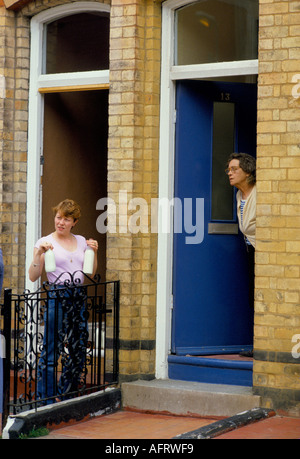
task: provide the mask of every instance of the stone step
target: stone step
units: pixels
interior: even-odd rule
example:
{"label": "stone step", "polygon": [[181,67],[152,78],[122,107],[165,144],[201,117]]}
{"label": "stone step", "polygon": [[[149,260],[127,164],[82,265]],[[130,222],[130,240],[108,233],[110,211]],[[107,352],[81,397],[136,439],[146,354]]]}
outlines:
{"label": "stone step", "polygon": [[262,406],[260,396],[252,395],[252,387],[229,385],[201,383],[196,382],[173,380],[168,379],[164,380],[155,379],[150,381],[144,381],[140,380],[132,382],[123,383],[121,387],[122,395],[122,405],[124,409],[137,410],[167,414],[191,416],[226,417]]}

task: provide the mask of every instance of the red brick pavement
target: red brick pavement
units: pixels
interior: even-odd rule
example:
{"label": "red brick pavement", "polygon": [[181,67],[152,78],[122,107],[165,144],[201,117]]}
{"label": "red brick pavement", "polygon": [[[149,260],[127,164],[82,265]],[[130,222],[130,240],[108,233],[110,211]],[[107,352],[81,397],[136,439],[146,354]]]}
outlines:
{"label": "red brick pavement", "polygon": [[[178,435],[191,431],[196,430],[203,426],[215,422],[215,419],[207,419],[202,418],[140,413],[136,412],[121,411],[108,415],[95,417],[83,422],[79,422],[75,424],[66,426],[50,431],[49,435],[43,438],[54,439],[160,439],[171,439]],[[234,430],[219,436],[215,439],[300,439],[300,418],[281,417],[276,415],[271,417]]]}
{"label": "red brick pavement", "polygon": [[[89,418],[81,422],[74,422],[66,424],[61,424],[53,429],[50,425],[50,433],[42,439],[136,439],[171,439],[178,435],[198,429],[204,426],[215,422],[216,420],[212,419],[193,417],[175,416],[159,414],[153,414],[125,411],[120,411],[113,414]],[[287,417],[276,415],[233,430],[218,436],[214,439],[300,439],[300,418]]]}

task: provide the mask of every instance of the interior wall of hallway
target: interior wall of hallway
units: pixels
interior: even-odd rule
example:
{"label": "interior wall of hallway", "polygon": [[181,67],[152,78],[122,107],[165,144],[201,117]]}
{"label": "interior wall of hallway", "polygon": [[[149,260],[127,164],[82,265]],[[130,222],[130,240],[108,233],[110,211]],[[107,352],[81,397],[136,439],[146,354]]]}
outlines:
{"label": "interior wall of hallway", "polygon": [[258,96],[257,153],[257,239],[256,262],[256,290],[254,342],[254,378],[253,383],[254,393],[262,395],[264,405],[292,415],[300,416],[300,285],[299,281],[300,267],[300,123],[299,119],[300,93],[296,83],[300,81],[300,1],[292,1],[260,0],[259,35],[259,73]]}
{"label": "interior wall of hallway", "polygon": [[[156,276],[157,235],[151,232],[149,214],[143,221],[142,232],[134,233],[127,227],[128,217],[137,211],[138,207],[130,211],[127,205],[131,199],[142,198],[150,208],[151,199],[158,196],[158,161],[160,62],[161,3],[151,0],[112,0],[111,5],[110,74],[108,164],[108,196],[118,204],[118,216],[126,222],[117,225],[117,234],[107,232],[107,279],[119,278],[121,282],[120,353],[120,381],[154,378],[155,367]],[[120,192],[125,193],[122,198],[125,203],[120,202]]]}

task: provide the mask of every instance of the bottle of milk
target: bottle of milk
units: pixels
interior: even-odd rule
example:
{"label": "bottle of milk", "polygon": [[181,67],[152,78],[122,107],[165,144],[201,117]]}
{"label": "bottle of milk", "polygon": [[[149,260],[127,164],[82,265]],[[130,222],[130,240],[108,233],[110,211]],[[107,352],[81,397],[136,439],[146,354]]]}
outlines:
{"label": "bottle of milk", "polygon": [[54,253],[52,249],[48,249],[45,253],[45,271],[48,272],[53,272],[56,270],[56,266],[55,257]]}
{"label": "bottle of milk", "polygon": [[88,246],[87,246],[84,257],[83,272],[86,274],[91,274],[93,273],[94,261],[94,254],[95,256],[93,249],[92,249]]}

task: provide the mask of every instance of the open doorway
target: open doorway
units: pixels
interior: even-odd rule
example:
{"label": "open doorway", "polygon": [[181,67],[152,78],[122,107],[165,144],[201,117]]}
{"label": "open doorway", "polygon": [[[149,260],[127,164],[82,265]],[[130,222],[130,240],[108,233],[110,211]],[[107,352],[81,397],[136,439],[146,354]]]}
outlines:
{"label": "open doorway", "polygon": [[91,237],[97,239],[99,243],[98,258],[98,271],[103,281],[105,280],[106,240],[105,234],[98,234],[96,227],[96,221],[97,217],[96,204],[99,199],[107,195],[107,146],[108,124],[108,90],[95,90],[91,91],[58,92],[44,95],[44,124],[42,194],[42,234],[46,235],[53,231],[53,218],[52,207],[65,198],[75,199],[81,207],[82,215],[75,232],[87,238]]}
{"label": "open doorway", "polygon": [[[223,146],[223,134],[230,145],[226,150],[232,150],[232,140],[226,136],[234,128],[236,135],[234,149],[245,149],[240,143],[240,121],[251,119],[251,139],[255,142],[256,94],[250,98],[253,115],[237,116],[244,107],[244,94],[236,98],[233,94],[240,84],[253,85],[256,91],[256,76],[258,72],[258,1],[226,0],[170,0],[162,6],[162,43],[159,184],[159,197],[171,201],[176,197],[191,199],[193,204],[189,227],[185,234],[176,233],[182,220],[173,225],[174,231],[168,236],[158,234],[158,273],[156,365],[156,377],[161,378],[182,379],[214,383],[252,385],[252,362],[242,362],[241,366],[226,361],[225,365],[211,355],[231,346],[230,353],[252,345],[251,320],[244,321],[251,313],[244,304],[245,316],[236,311],[246,327],[237,330],[231,308],[226,315],[228,300],[232,293],[223,277],[217,278],[216,273],[221,267],[217,260],[226,261],[232,254],[234,241],[238,239],[238,234],[223,234],[223,230],[233,230],[236,225],[235,216],[224,215],[223,192],[219,194],[224,178],[224,166],[220,167],[220,174],[212,167],[223,163],[217,156],[214,162],[211,147],[213,127],[221,127],[219,138],[225,158],[227,155]],[[193,226],[203,238],[203,243],[185,244],[186,235],[189,242]],[[204,201],[203,218],[196,220],[197,199]],[[214,89],[220,84],[217,94],[207,92],[206,83]],[[230,210],[235,212],[233,196],[228,194],[228,200],[231,204]],[[225,90],[225,84],[233,85]],[[250,153],[255,154],[255,145]],[[238,367],[238,376],[233,372]],[[185,141],[190,144],[187,151]],[[166,107],[171,108],[168,115]]]}
{"label": "open doorway", "polygon": [[[177,84],[176,104],[175,171],[174,193],[182,202],[188,197],[195,201],[203,199],[203,214],[195,217],[196,223],[193,234],[185,228],[185,208],[183,214],[183,231],[174,234],[173,265],[172,349],[168,359],[169,365],[169,378],[174,379],[186,379],[201,382],[252,386],[252,359],[240,356],[240,352],[253,348],[253,308],[249,303],[249,291],[246,247],[242,235],[238,229],[238,224],[235,193],[229,183],[225,171],[227,159],[232,152],[244,152],[256,157],[256,98],[257,88],[255,83],[180,80]],[[204,233],[201,241],[198,236],[201,228]]]}
{"label": "open doorway", "polygon": [[[98,272],[105,281],[105,236],[98,233],[96,229],[96,203],[101,197],[106,196],[107,170],[107,143],[108,109],[110,5],[94,2],[73,2],[44,10],[32,17],[30,29],[30,75],[28,141],[28,164],[26,254],[26,266],[31,263],[33,247],[38,238],[53,231],[53,217],[51,208],[64,198],[74,198],[82,207],[82,217],[75,230],[87,238],[92,237],[99,241],[98,264]],[[27,279],[26,286],[30,291],[37,287]]]}

